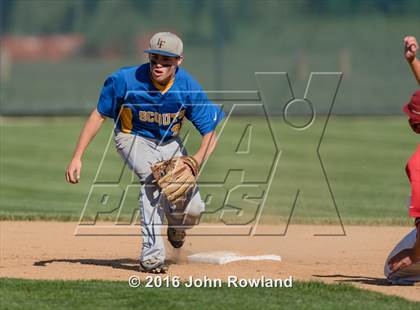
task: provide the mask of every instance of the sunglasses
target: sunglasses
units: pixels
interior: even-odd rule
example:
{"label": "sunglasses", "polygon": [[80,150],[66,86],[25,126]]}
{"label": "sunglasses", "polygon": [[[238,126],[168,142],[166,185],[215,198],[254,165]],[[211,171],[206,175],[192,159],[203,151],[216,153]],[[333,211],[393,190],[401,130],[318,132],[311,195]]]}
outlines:
{"label": "sunglasses", "polygon": [[[158,63],[159,62],[154,59],[151,59],[150,62],[152,66],[156,66]],[[173,64],[164,63],[160,63],[162,67],[171,67]]]}

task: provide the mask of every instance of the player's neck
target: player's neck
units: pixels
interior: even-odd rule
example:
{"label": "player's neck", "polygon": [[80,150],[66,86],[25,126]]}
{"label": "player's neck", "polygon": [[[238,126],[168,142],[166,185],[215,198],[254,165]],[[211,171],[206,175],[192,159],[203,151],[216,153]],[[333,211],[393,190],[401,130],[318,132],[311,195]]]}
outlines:
{"label": "player's neck", "polygon": [[170,89],[174,82],[175,76],[175,74],[173,74],[164,81],[160,83],[153,79],[152,75],[150,75],[151,80],[154,86],[163,94],[167,92]]}

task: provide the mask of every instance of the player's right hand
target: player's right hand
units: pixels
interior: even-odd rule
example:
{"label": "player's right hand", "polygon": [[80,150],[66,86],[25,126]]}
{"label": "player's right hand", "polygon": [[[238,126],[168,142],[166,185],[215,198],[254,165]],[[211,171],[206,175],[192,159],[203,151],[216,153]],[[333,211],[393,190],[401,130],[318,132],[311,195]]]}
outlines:
{"label": "player's right hand", "polygon": [[68,166],[66,172],[66,178],[67,182],[74,184],[79,183],[80,177],[81,167],[82,165],[81,160],[73,158],[69,165]]}
{"label": "player's right hand", "polygon": [[419,47],[419,46],[415,37],[413,36],[408,36],[404,38],[404,55],[407,61],[411,63],[412,62],[413,62],[416,57],[417,51]]}

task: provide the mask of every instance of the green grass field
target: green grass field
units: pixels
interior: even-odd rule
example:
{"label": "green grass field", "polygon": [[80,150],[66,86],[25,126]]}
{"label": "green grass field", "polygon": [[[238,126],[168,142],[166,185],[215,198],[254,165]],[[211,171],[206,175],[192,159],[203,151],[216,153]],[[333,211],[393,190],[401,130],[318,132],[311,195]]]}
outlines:
{"label": "green grass field", "polygon": [[363,307],[363,309],[418,309],[420,303],[410,302],[401,298],[388,296],[356,288],[349,285],[330,285],[314,282],[294,282],[292,288],[229,288],[225,286],[220,288],[164,288],[132,288],[125,282],[87,281],[41,281],[10,279],[2,278],[0,282],[0,297],[3,309],[92,309],[96,308],[105,309],[131,309],[135,308],[152,309],[183,309],[187,307],[195,309],[205,308],[210,309],[256,309],[262,306],[266,309],[336,309],[339,303],[341,309],[354,309]]}
{"label": "green grass field", "polygon": [[[356,13],[349,16],[316,16],[316,12],[297,14],[288,11],[284,2],[262,1],[256,7],[264,13],[262,20],[254,20],[232,29],[233,36],[224,45],[219,55],[212,40],[213,27],[208,24],[202,29],[204,42],[185,42],[185,60],[182,65],[208,90],[254,90],[258,88],[254,72],[288,72],[297,97],[302,97],[311,72],[343,72],[344,76],[337,100],[336,112],[347,114],[392,114],[399,113],[401,105],[417,87],[402,56],[402,41],[409,29],[419,29],[418,19],[402,15],[391,16],[374,11],[366,0],[366,10],[361,14]],[[102,59],[98,57],[67,59],[61,62],[15,63],[11,66],[10,78],[1,82],[2,101],[1,112],[15,114],[26,113],[39,115],[86,112],[96,104],[101,86],[107,75],[121,67],[147,62],[142,53],[133,55],[123,55],[116,59]],[[152,33],[162,25],[153,19],[159,26],[148,23],[139,27],[147,33]],[[326,89],[322,86],[311,89],[316,94],[324,94]],[[182,33],[180,21],[176,20],[173,25]],[[301,2],[295,2],[295,6],[302,6]],[[188,29],[192,26],[186,23]]]}
{"label": "green grass field", "polygon": [[[318,118],[309,130],[297,131],[285,125],[281,118],[271,118],[270,123],[274,139],[264,118],[242,116],[229,119],[222,131],[217,149],[204,168],[200,179],[202,196],[209,202],[207,209],[209,214],[203,216],[203,221],[216,221],[221,215],[220,206],[226,205],[223,218],[226,222],[236,224],[245,223],[253,219],[262,197],[266,194],[266,198],[262,221],[268,223],[287,220],[298,188],[300,192],[291,222],[318,223],[337,223],[338,219],[326,181],[316,153],[325,118]],[[64,173],[83,123],[84,118],[2,118],[1,123],[1,176],[0,185],[1,195],[0,218],[8,219],[78,220],[112,132],[112,122],[108,121],[90,146],[84,159],[81,183],[77,185],[68,185],[64,179]],[[409,184],[404,171],[405,163],[416,147],[416,137],[408,128],[406,119],[402,117],[333,117],[329,120],[319,152],[339,211],[344,223],[371,224],[409,224],[406,206],[409,193]],[[109,199],[106,207],[100,203],[104,188],[98,185],[92,193],[85,219],[91,219],[98,211],[107,212],[117,206],[123,189],[135,180],[127,170],[119,180],[123,165],[111,142],[95,183],[115,184],[108,189]],[[122,211],[122,218],[127,219],[137,210],[138,189],[134,184],[127,193],[126,202]],[[193,131],[186,146],[192,152],[198,147],[199,137]],[[117,212],[104,214],[99,219],[114,220]],[[275,170],[276,149],[275,143],[281,153]],[[224,204],[224,199],[230,189],[230,194]],[[271,186],[266,182],[273,176]]]}

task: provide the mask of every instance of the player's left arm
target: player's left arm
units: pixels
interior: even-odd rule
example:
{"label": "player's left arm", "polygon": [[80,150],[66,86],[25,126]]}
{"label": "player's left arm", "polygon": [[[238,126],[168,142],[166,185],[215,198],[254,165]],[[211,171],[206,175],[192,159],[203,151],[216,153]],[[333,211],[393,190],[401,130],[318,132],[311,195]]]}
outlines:
{"label": "player's left arm", "polygon": [[193,156],[200,165],[209,158],[216,146],[217,142],[217,137],[216,128],[224,118],[224,113],[220,106],[216,105],[208,99],[207,95],[197,83],[193,82],[193,88],[195,91],[190,93],[190,101],[186,108],[186,116],[189,121],[191,121],[202,137],[200,148]]}
{"label": "player's left arm", "polygon": [[212,131],[202,136],[201,144],[199,149],[193,157],[194,157],[199,164],[200,165],[206,160],[209,158],[209,157],[213,152],[216,146],[217,142],[216,131]]}

